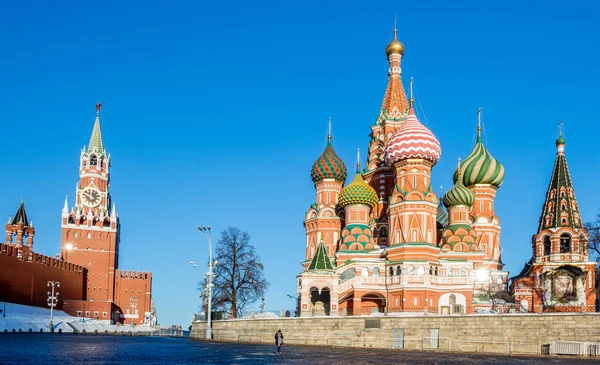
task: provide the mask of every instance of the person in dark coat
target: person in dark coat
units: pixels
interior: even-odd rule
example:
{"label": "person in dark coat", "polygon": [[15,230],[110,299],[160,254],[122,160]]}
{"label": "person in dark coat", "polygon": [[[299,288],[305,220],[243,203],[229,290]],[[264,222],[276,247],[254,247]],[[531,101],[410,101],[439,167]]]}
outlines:
{"label": "person in dark coat", "polygon": [[283,344],[283,337],[284,337],[280,329],[275,334],[274,339],[275,337],[275,344],[277,347],[276,355],[277,354],[281,354],[281,347]]}

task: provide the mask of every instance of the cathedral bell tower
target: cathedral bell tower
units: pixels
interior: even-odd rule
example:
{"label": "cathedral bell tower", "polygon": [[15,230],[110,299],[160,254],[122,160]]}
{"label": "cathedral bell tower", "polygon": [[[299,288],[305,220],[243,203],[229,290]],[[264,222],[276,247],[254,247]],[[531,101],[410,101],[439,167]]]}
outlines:
{"label": "cathedral bell tower", "polygon": [[110,177],[110,155],[106,154],[103,144],[100,126],[100,111],[102,104],[98,103],[96,107],[96,117],[88,147],[83,148],[80,155],[79,180],[76,185],[75,205],[69,210],[67,197],[62,213],[62,232],[61,255],[63,260],[83,266],[88,269],[87,300],[96,301],[112,301],[114,297],[115,271],[118,267],[119,222],[114,203],[112,202],[109,189]]}

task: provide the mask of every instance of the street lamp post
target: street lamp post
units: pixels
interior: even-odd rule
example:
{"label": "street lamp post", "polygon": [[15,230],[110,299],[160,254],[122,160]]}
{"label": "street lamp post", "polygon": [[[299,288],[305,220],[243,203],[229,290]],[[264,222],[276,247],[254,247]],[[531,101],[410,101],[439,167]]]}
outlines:
{"label": "street lamp post", "polygon": [[55,292],[55,288],[59,288],[60,286],[60,282],[58,281],[48,281],[47,284],[48,287],[51,287],[51,292],[50,290],[47,294],[48,296],[47,301],[48,305],[50,308],[50,313],[49,330],[52,334],[54,332],[53,321],[53,309],[57,304],[59,293],[60,292]]}
{"label": "street lamp post", "polygon": [[137,298],[135,297],[131,297],[130,300],[130,306],[132,310],[131,316],[132,320],[132,325],[136,324],[134,322],[135,309],[137,308]]}
{"label": "street lamp post", "polygon": [[212,313],[212,286],[213,288],[212,280],[214,275],[213,270],[212,252],[211,235],[211,226],[199,226],[198,229],[203,232],[206,236],[208,241],[209,249],[209,261],[208,284],[208,305],[207,318],[206,339],[212,339],[212,325],[211,321]]}

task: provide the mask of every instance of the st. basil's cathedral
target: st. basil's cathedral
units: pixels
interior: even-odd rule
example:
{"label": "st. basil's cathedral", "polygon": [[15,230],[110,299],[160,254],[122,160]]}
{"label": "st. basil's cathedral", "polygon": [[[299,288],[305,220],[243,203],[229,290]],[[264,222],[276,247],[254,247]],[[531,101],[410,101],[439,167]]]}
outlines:
{"label": "st. basil's cathedral", "polygon": [[[346,166],[332,148],[329,128],[327,147],[312,166],[311,175],[316,191],[316,200],[306,212],[304,223],[306,231],[306,254],[303,271],[298,277],[299,310],[301,315],[364,315],[376,313],[417,312],[469,314],[494,307],[494,301],[517,301],[520,311],[547,311],[544,298],[551,300],[560,277],[561,290],[570,293],[565,307],[587,305],[585,310],[593,311],[589,305],[595,303],[595,288],[589,291],[595,281],[594,262],[590,263],[582,242],[586,233],[582,227],[564,156],[564,138],[559,151],[550,189],[538,234],[534,239],[534,256],[519,277],[514,278],[510,296],[508,272],[503,270],[500,241],[501,223],[494,210],[496,193],[504,181],[504,166],[493,157],[483,144],[479,119],[475,146],[453,173],[454,187],[438,198],[431,184],[431,171],[441,157],[441,146],[435,135],[417,119],[413,106],[412,88],[408,99],[403,86],[401,64],[405,49],[394,31],[394,40],[385,48],[389,64],[388,83],[377,120],[371,127],[366,166],[362,170],[359,156],[352,181],[344,187],[348,174]],[[571,289],[564,289],[570,277]],[[548,290],[536,295],[540,288]]]}

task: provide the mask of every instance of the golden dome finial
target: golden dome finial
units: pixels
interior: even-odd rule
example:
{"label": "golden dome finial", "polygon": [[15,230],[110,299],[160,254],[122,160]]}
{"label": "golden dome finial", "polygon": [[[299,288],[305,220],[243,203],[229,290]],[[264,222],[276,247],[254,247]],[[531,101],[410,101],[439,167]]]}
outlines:
{"label": "golden dome finial", "polygon": [[396,16],[394,19],[394,37],[392,41],[393,42],[390,42],[386,48],[386,53],[388,57],[392,54],[398,54],[403,55],[404,53],[404,47],[402,43],[398,41],[397,37],[396,20]]}

